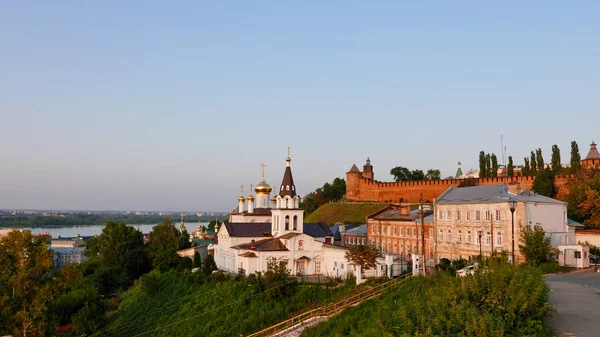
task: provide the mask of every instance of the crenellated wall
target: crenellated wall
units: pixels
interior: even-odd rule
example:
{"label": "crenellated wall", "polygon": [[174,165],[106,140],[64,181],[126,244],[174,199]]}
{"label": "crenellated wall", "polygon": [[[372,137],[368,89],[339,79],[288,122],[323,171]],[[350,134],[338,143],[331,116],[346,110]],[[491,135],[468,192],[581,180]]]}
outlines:
{"label": "crenellated wall", "polygon": [[[347,188],[345,198],[349,200],[360,201],[399,202],[401,198],[405,202],[417,202],[422,192],[425,201],[432,201],[451,186],[457,187],[465,179],[453,179],[426,181],[392,182],[382,182],[363,177],[362,172],[349,172],[346,174]],[[475,178],[479,185],[485,185],[502,184],[513,185],[520,184],[521,189],[531,189],[536,176],[516,176],[514,177],[480,178]],[[566,189],[565,184],[570,175],[555,175],[555,183],[558,189],[557,199],[564,197]]]}

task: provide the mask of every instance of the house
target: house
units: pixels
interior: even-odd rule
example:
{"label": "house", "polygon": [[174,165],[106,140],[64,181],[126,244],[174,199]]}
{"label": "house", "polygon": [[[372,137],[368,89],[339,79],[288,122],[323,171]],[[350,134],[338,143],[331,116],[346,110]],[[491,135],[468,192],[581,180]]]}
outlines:
{"label": "house", "polygon": [[349,229],[342,232],[342,244],[344,247],[348,247],[356,245],[364,245],[368,244],[367,229],[367,224],[365,224],[360,226]]}
{"label": "house", "polygon": [[53,259],[55,268],[59,269],[70,263],[74,263],[79,264],[87,260],[84,254],[86,247],[58,247],[51,249],[53,253]]}
{"label": "house", "polygon": [[[519,239],[523,230],[531,229],[535,226],[541,226],[550,238],[553,246],[568,245],[575,244],[574,226],[569,226],[567,216],[567,206],[565,202],[536,194],[523,190],[518,190],[518,186],[497,185],[491,185],[460,188],[450,187],[435,200],[435,235],[437,260],[444,258],[452,259],[467,258],[479,255],[488,256],[493,252],[507,251],[511,256],[514,247],[514,251],[517,262],[525,262],[519,250]],[[514,241],[513,238],[513,218],[514,220]]]}

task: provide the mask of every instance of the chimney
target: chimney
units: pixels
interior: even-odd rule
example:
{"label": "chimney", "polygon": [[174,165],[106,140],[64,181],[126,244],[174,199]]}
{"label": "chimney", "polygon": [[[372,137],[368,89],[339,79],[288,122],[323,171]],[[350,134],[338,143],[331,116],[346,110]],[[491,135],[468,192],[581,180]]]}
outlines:
{"label": "chimney", "polygon": [[519,194],[521,193],[521,186],[520,182],[515,182],[517,183],[508,186],[508,189],[509,193],[518,195]]}
{"label": "chimney", "polygon": [[251,250],[255,250],[256,246],[255,245],[255,241],[256,240],[252,239],[250,244],[250,248]]}
{"label": "chimney", "polygon": [[340,224],[339,227],[339,231],[340,235],[341,233],[345,233],[345,230],[346,224]]}

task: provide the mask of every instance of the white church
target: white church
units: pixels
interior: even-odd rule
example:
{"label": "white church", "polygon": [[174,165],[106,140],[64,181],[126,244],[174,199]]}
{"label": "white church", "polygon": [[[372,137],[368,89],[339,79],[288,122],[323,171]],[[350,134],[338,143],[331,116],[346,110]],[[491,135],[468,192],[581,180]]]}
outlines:
{"label": "white church", "polygon": [[263,165],[262,180],[255,188],[256,198],[252,194],[252,184],[249,197],[245,198],[243,194],[238,198],[238,207],[230,214],[229,219],[220,226],[213,242],[213,252],[215,261],[219,270],[230,273],[249,275],[257,271],[266,272],[269,262],[285,261],[291,274],[299,276],[319,275],[345,278],[349,272],[354,273],[355,269],[349,266],[345,256],[346,248],[334,245],[334,235],[325,223],[304,223],[303,210],[299,208],[300,201],[291,171],[291,160],[288,147],[288,155],[283,179],[278,193],[271,198],[272,188],[265,182]]}

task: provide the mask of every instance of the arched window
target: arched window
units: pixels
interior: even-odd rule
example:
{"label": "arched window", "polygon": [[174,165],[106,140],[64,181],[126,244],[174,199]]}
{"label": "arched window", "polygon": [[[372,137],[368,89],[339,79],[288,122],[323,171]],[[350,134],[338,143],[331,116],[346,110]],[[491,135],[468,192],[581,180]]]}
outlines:
{"label": "arched window", "polygon": [[303,240],[300,240],[298,243],[298,250],[302,250],[304,249],[303,244]]}
{"label": "arched window", "polygon": [[297,215],[294,215],[293,220],[293,230],[297,230],[298,220],[298,219]]}
{"label": "arched window", "polygon": [[289,220],[289,215],[285,217],[285,230],[289,230],[289,224],[290,218]]}

